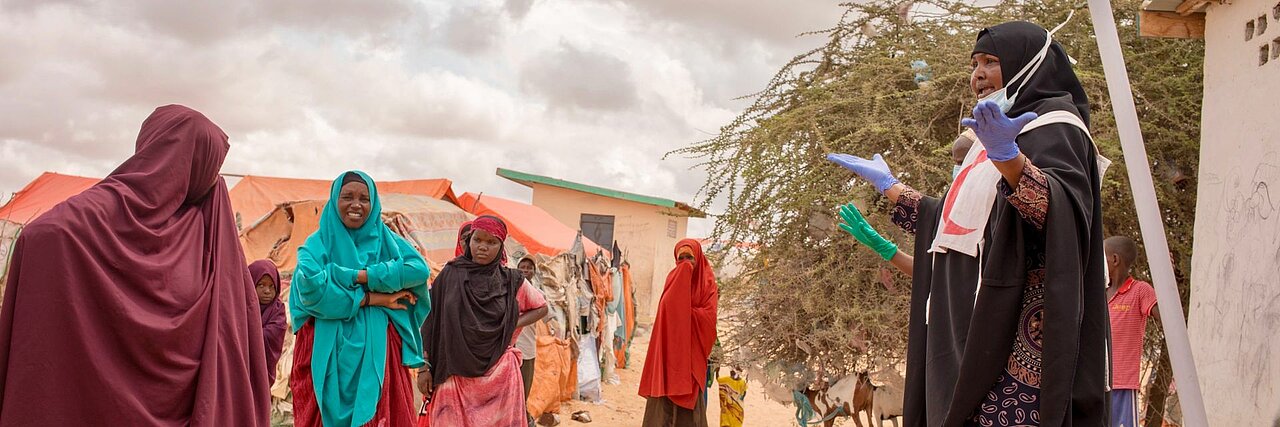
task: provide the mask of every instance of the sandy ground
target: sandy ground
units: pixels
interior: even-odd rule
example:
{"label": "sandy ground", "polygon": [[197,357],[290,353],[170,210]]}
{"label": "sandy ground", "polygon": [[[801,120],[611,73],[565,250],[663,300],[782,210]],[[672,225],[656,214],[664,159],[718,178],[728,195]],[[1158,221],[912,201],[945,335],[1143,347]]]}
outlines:
{"label": "sandy ground", "polygon": [[[616,385],[604,384],[602,392],[605,401],[598,404],[578,401],[568,402],[561,410],[561,426],[582,426],[586,425],[627,427],[640,426],[645,408],[645,399],[637,395],[640,377],[648,344],[648,336],[637,337],[632,346],[632,368],[618,371],[621,383]],[[748,393],[745,403],[745,426],[775,427],[795,425],[794,408],[767,399],[756,382],[749,382]],[[713,388],[708,405],[708,421],[710,426],[718,426],[720,413],[719,409],[718,390]],[[569,420],[571,414],[581,410],[589,411],[593,421],[590,425]]]}

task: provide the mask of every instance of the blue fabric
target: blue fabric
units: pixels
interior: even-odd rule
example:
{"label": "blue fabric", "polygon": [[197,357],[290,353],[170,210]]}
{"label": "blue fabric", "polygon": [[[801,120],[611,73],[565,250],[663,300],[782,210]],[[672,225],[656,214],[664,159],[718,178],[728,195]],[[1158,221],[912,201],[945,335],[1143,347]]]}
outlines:
{"label": "blue fabric", "polygon": [[[373,418],[385,376],[389,327],[394,327],[403,342],[400,350],[404,366],[414,368],[424,365],[420,328],[430,310],[430,301],[426,284],[430,271],[424,259],[406,240],[395,234],[381,221],[381,206],[374,182],[364,173],[356,171],[369,187],[371,208],[365,223],[359,229],[348,229],[341,221],[337,206],[344,173],[332,185],[330,197],[321,214],[319,227],[298,250],[298,259],[290,289],[289,306],[295,332],[309,321],[313,322],[315,334],[311,360],[314,388],[324,424],[331,426],[363,425]],[[381,307],[360,307],[367,292],[391,293],[409,289],[419,299],[406,310],[393,310]],[[366,270],[367,285],[356,284],[359,270]]]}
{"label": "blue fabric", "polygon": [[1137,406],[1136,401],[1137,395],[1136,390],[1128,389],[1115,389],[1110,392],[1111,403],[1110,408],[1111,420],[1110,427],[1134,427],[1138,426]]}

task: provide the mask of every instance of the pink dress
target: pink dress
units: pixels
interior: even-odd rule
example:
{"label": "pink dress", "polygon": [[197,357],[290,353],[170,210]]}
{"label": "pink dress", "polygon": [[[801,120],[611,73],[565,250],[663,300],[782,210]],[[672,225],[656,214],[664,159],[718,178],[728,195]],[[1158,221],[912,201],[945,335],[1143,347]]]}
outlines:
{"label": "pink dress", "polygon": [[[474,378],[451,376],[435,389],[427,411],[428,420],[421,420],[420,425],[469,427],[514,427],[527,425],[523,386],[520,370],[522,354],[513,346],[522,329],[517,328],[504,354],[484,376]],[[519,312],[523,313],[546,306],[545,298],[526,281],[517,294]]]}

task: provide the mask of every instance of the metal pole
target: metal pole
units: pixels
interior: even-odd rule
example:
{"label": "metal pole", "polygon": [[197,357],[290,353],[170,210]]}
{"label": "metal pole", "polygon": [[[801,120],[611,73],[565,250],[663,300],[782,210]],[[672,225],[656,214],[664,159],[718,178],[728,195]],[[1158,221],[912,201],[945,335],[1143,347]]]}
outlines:
{"label": "metal pole", "polygon": [[1207,418],[1185,323],[1185,319],[1169,253],[1166,237],[1138,119],[1112,9],[1109,0],[1088,0],[1089,6],[1100,52],[1133,194],[1143,239],[1158,300],[1159,309],[1175,377],[1185,425],[1195,427],[1208,426]]}

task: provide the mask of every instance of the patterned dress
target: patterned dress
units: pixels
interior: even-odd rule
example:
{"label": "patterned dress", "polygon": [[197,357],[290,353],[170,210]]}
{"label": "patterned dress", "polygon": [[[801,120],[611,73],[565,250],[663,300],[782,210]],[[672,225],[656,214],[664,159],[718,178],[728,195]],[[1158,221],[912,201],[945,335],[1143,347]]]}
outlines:
{"label": "patterned dress", "polygon": [[[1027,277],[1023,293],[1016,338],[1004,372],[995,379],[992,387],[968,421],[967,425],[984,427],[1001,426],[1038,426],[1040,421],[1039,401],[1042,366],[1045,263],[1043,241],[1030,239],[1026,250],[1029,255],[1026,267]],[[1000,180],[998,185],[1002,196],[1016,209],[1023,220],[1036,230],[1043,230],[1049,206],[1048,179],[1041,171],[1026,160],[1021,179],[1016,187],[1010,188],[1004,180]],[[894,208],[893,221],[906,231],[914,234],[917,228],[918,208],[923,195],[916,190],[908,188],[902,194]]]}

